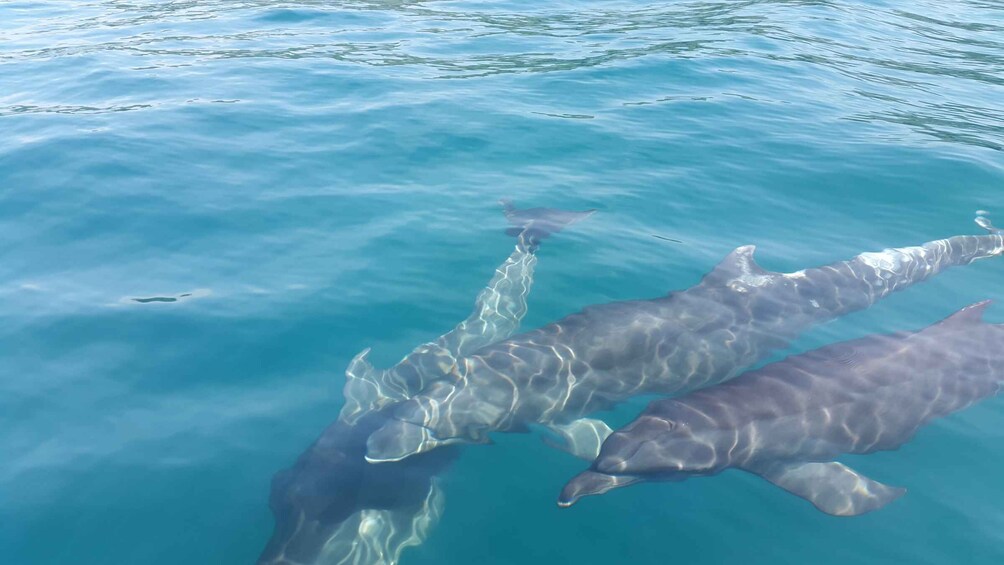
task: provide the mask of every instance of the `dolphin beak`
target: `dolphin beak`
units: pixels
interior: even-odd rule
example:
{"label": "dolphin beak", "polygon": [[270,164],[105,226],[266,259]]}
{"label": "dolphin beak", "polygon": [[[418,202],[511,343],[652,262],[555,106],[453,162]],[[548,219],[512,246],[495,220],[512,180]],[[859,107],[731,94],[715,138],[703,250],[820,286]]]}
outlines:
{"label": "dolphin beak", "polygon": [[615,476],[589,470],[579,474],[566,484],[561,493],[557,502],[559,507],[569,507],[576,503],[581,497],[602,494],[613,489],[629,485],[642,480],[632,476]]}

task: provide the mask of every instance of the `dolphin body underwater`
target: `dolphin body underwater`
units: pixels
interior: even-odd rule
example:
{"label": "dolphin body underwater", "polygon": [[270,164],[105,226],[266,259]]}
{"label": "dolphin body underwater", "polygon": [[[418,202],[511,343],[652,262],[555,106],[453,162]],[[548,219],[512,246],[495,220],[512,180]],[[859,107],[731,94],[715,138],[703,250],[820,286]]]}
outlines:
{"label": "dolphin body underwater", "polygon": [[445,449],[389,465],[370,465],[364,458],[368,436],[388,420],[394,405],[423,389],[429,383],[447,376],[445,369],[477,349],[514,334],[525,313],[540,241],[568,225],[590,216],[594,211],[572,212],[548,208],[516,209],[509,201],[502,201],[511,228],[506,232],[517,237],[516,248],[478,296],[472,314],[447,334],[418,347],[393,367],[379,372],[366,361],[367,349],[354,358],[346,371],[345,403],[339,416],[298,459],[292,468],[278,472],[272,482],[270,504],[275,520],[275,530],[258,561],[259,565],[394,565],[405,547],[421,544],[442,513],[443,497],[435,479],[458,456],[457,449]]}
{"label": "dolphin body underwater", "polygon": [[681,393],[726,381],[787,343],[810,326],[867,307],[891,293],[927,279],[951,267],[1004,253],[1004,234],[985,223],[990,235],[950,237],[916,246],[862,254],[850,260],[787,274],[763,270],[753,259],[754,246],[738,247],[694,287],[651,300],[635,300],[592,306],[539,329],[490,344],[452,365],[450,378],[430,382],[423,391],[389,409],[389,419],[367,439],[367,461],[393,462],[456,443],[486,443],[489,431],[524,431],[529,424],[541,424],[564,433],[570,452],[591,459],[610,430],[604,423],[583,417],[636,395]]}
{"label": "dolphin body underwater", "polygon": [[904,494],[906,490],[877,483],[834,460],[843,453],[861,454],[895,449],[910,440],[921,426],[999,392],[1004,380],[1004,325],[984,323],[981,316],[989,301],[967,307],[946,319],[917,332],[872,336],[827,346],[768,365],[723,384],[678,398],[653,401],[634,422],[608,436],[591,468],[568,482],[559,499],[560,506],[569,506],[583,496],[603,493],[612,489],[647,480],[680,481],[689,477],[713,475],[730,468],[745,470],[813,503],[818,509],[831,515],[854,516],[880,508]]}

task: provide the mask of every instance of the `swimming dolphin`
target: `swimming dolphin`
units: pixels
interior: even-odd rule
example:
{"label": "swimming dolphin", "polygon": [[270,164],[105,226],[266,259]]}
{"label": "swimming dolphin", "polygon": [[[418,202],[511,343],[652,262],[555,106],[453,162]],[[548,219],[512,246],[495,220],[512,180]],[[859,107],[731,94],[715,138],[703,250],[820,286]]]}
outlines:
{"label": "swimming dolphin", "polygon": [[568,507],[581,497],[648,480],[680,481],[689,477],[713,475],[732,467],[751,472],[814,504],[820,511],[839,516],[853,516],[880,508],[904,494],[906,489],[888,486],[863,476],[833,460],[845,453],[859,454],[895,449],[910,440],[921,426],[999,392],[1004,379],[1004,325],[986,324],[980,319],[989,301],[969,306],[941,322],[917,332],[874,336],[832,345],[774,363],[723,384],[680,397],[652,402],[635,421],[610,435],[590,469],[571,480],[560,494],[559,505]]}
{"label": "swimming dolphin", "polygon": [[786,274],[763,270],[753,259],[754,246],[738,247],[694,287],[655,299],[629,301],[593,306],[542,328],[488,345],[453,366],[451,379],[440,379],[390,412],[393,417],[369,438],[366,458],[372,462],[395,461],[442,446],[463,442],[486,442],[489,431],[523,431],[528,424],[567,425],[588,414],[636,395],[677,393],[725,381],[785,344],[810,326],[867,307],[891,293],[927,279],[949,267],[1004,253],[1004,235],[958,236],[917,246],[861,254],[851,260]]}
{"label": "swimming dolphin", "polygon": [[338,420],[331,424],[290,469],[280,471],[272,480],[270,504],[276,522],[275,531],[258,561],[259,565],[325,564],[386,565],[397,563],[403,548],[422,543],[442,512],[443,498],[435,477],[445,470],[457,456],[456,449],[442,449],[390,465],[370,465],[364,459],[366,437],[387,418],[382,411],[365,414],[353,424]]}
{"label": "swimming dolphin", "polygon": [[451,331],[432,342],[421,345],[387,371],[374,369],[366,360],[369,349],[356,356],[349,365],[344,391],[345,403],[338,419],[300,456],[292,468],[279,472],[272,481],[270,504],[276,523],[274,533],[258,561],[259,565],[394,565],[404,548],[422,543],[442,513],[443,497],[436,479],[458,455],[456,449],[446,449],[390,465],[371,465],[364,459],[367,437],[385,422],[394,405],[422,389],[426,384],[448,376],[448,370],[458,359],[488,344],[514,334],[526,312],[536,261],[535,251],[543,238],[591,214],[539,208],[521,212],[506,203],[506,215],[514,226],[526,221],[527,230],[517,233],[516,247],[478,296],[472,314]]}

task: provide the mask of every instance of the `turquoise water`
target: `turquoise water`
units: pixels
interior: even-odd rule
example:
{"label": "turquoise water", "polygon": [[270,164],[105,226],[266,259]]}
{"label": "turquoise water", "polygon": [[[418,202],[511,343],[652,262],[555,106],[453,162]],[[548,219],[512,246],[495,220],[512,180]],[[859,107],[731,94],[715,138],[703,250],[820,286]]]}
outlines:
{"label": "turquoise water", "polygon": [[[878,249],[978,231],[971,218],[978,208],[1004,220],[1004,6],[996,1],[477,2],[0,1],[0,382],[0,554],[8,564],[254,563],[273,528],[267,502],[270,477],[293,460],[339,412],[345,364],[365,346],[382,367],[465,318],[477,293],[512,247],[496,199],[507,196],[524,205],[599,209],[599,213],[543,244],[524,328],[534,328],[593,303],[654,296],[693,284],[734,246],[753,243],[765,268],[794,271]],[[1004,558],[1004,399],[992,399],[928,427],[900,451],[844,459],[871,478],[910,489],[907,495],[881,511],[853,519],[834,519],[753,476],[734,473],[677,484],[644,484],[558,510],[557,491],[584,463],[544,446],[535,435],[499,435],[496,446],[468,448],[444,478],[445,514],[426,544],[405,551],[404,565],[604,563],[1001,563]],[[973,301],[996,298],[988,318],[1004,322],[1004,261],[987,260],[949,273],[805,335],[791,352],[872,333],[922,327]],[[638,399],[606,417],[625,423],[645,404]]]}

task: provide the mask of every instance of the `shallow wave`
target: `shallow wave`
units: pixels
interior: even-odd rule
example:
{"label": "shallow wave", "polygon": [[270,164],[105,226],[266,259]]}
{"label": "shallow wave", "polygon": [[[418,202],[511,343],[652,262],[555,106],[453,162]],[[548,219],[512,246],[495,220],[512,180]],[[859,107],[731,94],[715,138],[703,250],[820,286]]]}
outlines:
{"label": "shallow wave", "polygon": [[[1004,141],[999,88],[1004,84],[1004,9],[999,3],[974,1],[936,2],[883,2],[775,1],[643,3],[611,2],[525,4],[485,2],[347,2],[334,7],[328,2],[65,2],[15,6],[14,25],[6,28],[0,62],[13,70],[53,59],[104,61],[130,68],[133,73],[182,73],[227,59],[279,60],[296,59],[369,67],[380,73],[402,73],[413,78],[469,79],[507,74],[568,73],[591,68],[658,65],[667,60],[696,60],[703,73],[739,72],[753,64],[778,89],[837,107],[840,119],[905,126],[933,139],[1000,150]],[[113,104],[28,103],[8,94],[0,107],[0,115],[30,112],[87,113],[149,109],[153,103]],[[583,115],[557,112],[557,116],[577,118]]]}

